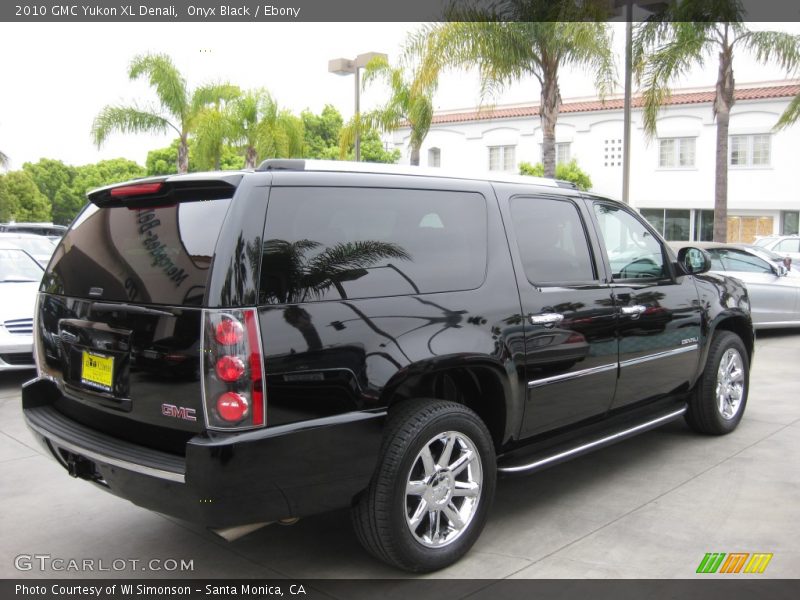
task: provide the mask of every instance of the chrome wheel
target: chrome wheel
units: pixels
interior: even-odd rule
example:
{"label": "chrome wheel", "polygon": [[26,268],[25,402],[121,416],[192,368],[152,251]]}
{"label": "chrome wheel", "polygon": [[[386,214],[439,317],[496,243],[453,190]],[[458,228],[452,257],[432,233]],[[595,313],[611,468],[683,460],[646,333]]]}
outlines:
{"label": "chrome wheel", "polygon": [[466,531],[477,511],[483,482],[483,473],[480,455],[473,441],[463,433],[446,431],[429,440],[418,454],[413,462],[407,478],[406,489],[406,523],[414,538],[423,545],[430,548],[439,548],[450,544]]}
{"label": "chrome wheel", "polygon": [[717,375],[716,390],[715,390],[719,414],[726,420],[731,420],[737,415],[745,392],[745,375],[742,357],[736,349],[728,348],[724,353],[720,361]]}

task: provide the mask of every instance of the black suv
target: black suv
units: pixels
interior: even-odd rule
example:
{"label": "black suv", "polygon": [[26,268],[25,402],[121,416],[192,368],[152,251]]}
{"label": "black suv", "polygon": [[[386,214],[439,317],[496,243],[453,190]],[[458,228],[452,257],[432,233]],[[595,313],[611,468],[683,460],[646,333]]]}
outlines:
{"label": "black suv", "polygon": [[453,563],[471,547],[484,527],[499,473],[532,471],[682,417],[697,431],[720,435],[734,430],[744,413],[754,340],[746,289],[736,280],[708,273],[709,257],[697,248],[682,249],[677,258],[646,222],[624,205],[545,179],[452,176],[442,173],[296,160],[269,160],[254,171],[184,175],[140,180],[96,190],[59,245],[44,277],[37,307],[34,344],[39,377],[23,386],[23,409],[29,427],[68,472],[144,507],[209,526],[230,539],[263,524],[350,506],[358,538],[375,557],[411,571],[431,571]]}

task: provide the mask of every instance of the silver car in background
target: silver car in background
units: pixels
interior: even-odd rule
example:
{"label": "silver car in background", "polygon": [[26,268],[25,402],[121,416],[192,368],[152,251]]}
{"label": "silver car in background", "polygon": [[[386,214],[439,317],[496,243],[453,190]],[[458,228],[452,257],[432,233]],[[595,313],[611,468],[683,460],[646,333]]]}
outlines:
{"label": "silver car in background", "polygon": [[33,342],[33,318],[36,301],[36,296],[44,270],[36,260],[23,250],[8,243],[0,241],[0,372],[12,370],[35,368],[32,352]]}
{"label": "silver car in background", "polygon": [[800,274],[797,270],[799,265],[793,263],[789,271],[780,259],[758,247],[698,242],[670,243],[676,251],[682,246],[689,245],[702,248],[708,252],[711,258],[711,271],[734,277],[744,282],[749,292],[753,324],[756,329],[773,329],[791,327],[800,327]]}
{"label": "silver car in background", "polygon": [[780,236],[769,236],[760,238],[755,241],[754,245],[765,248],[779,255],[792,258],[795,263],[800,263],[800,235],[782,235]]}

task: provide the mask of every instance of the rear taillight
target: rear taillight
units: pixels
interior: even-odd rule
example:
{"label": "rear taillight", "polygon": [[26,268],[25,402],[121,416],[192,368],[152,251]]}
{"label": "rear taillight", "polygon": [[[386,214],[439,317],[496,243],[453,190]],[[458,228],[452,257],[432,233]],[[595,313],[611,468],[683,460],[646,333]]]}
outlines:
{"label": "rear taillight", "polygon": [[256,309],[235,310],[204,310],[203,353],[203,396],[207,428],[212,429],[244,429],[264,426],[266,397],[264,388],[260,334]]}

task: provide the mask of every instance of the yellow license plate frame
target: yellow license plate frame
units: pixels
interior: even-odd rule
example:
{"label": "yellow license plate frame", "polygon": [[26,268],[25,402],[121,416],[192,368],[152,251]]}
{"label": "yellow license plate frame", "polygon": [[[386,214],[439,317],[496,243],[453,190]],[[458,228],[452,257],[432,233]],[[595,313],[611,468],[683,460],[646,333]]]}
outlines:
{"label": "yellow license plate frame", "polygon": [[102,355],[83,350],[82,355],[81,382],[85,385],[108,392],[113,391],[114,357]]}

